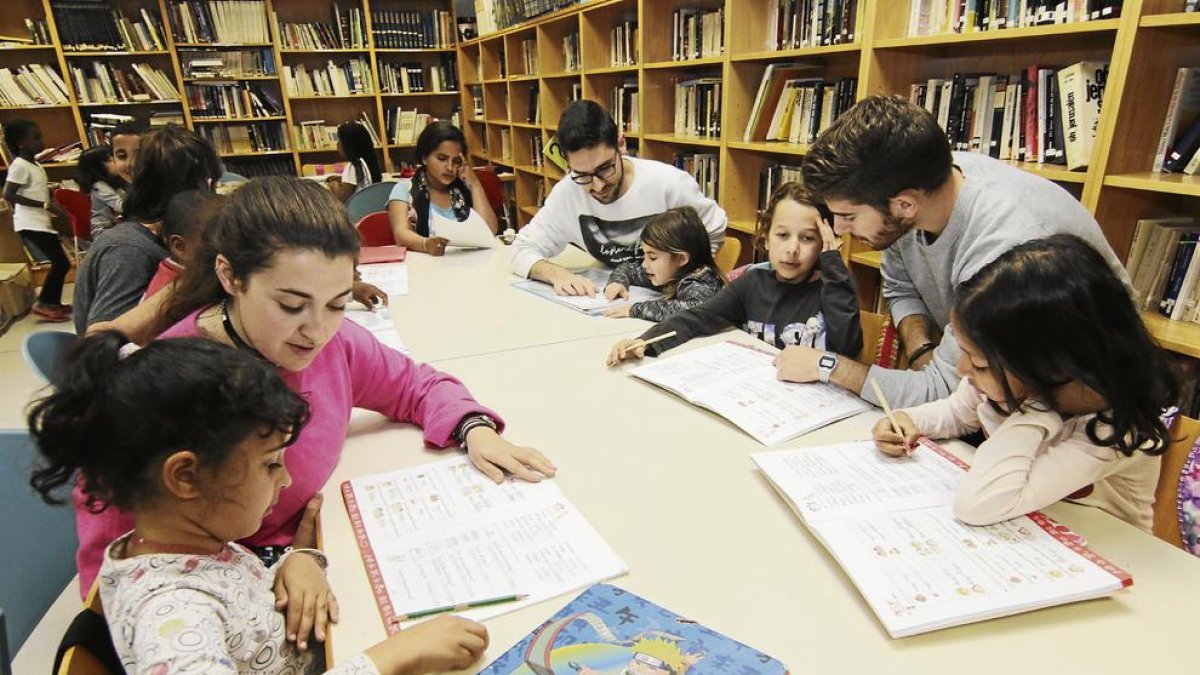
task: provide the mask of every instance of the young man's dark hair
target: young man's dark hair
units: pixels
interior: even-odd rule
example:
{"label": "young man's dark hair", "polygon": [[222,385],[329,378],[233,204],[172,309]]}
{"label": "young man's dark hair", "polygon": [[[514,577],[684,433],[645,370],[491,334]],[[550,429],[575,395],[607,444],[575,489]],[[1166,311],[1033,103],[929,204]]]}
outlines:
{"label": "young man's dark hair", "polygon": [[109,138],[121,135],[125,135],[140,136],[148,132],[146,125],[136,120],[130,120],[117,123],[109,134]]}
{"label": "young man's dark hair", "polygon": [[949,179],[953,164],[950,146],[946,135],[930,112],[897,96],[873,96],[864,99],[836,120],[817,140],[810,149],[802,169],[805,185],[821,200],[842,199],[870,206],[885,214],[889,213],[889,199],[905,189],[933,191]]}
{"label": "young man's dark hair", "polygon": [[618,129],[611,116],[596,102],[589,100],[580,100],[570,103],[561,115],[557,131],[557,139],[564,155],[601,144],[616,148],[618,141]]}

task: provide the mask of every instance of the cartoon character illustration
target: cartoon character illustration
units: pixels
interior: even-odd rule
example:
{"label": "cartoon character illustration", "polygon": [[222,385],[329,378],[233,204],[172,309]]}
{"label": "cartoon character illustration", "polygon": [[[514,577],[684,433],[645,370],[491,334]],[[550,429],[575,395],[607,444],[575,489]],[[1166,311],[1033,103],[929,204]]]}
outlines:
{"label": "cartoon character illustration", "polygon": [[[705,657],[703,652],[687,653],[681,645],[686,643],[685,638],[658,630],[640,633],[629,639],[619,639],[598,615],[590,612],[582,612],[548,623],[533,634],[533,638],[525,652],[525,666],[536,675],[564,675],[561,669],[556,673],[555,666],[561,662],[560,656],[571,655],[566,665],[577,675],[685,675],[690,668]],[[568,626],[578,620],[592,627],[600,640],[594,643],[580,642],[559,646],[556,642]],[[524,668],[518,668],[513,675],[523,672]]]}

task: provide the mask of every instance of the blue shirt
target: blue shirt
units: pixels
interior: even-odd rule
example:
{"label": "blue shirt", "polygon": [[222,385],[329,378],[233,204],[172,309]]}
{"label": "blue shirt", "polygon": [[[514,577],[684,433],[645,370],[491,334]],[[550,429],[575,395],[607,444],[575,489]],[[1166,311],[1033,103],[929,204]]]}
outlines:
{"label": "blue shirt", "polygon": [[[429,236],[436,236],[433,216],[434,214],[450,220],[459,220],[452,207],[443,208],[436,205],[430,199],[428,216],[429,228]],[[399,181],[392,190],[387,201],[401,201],[407,203],[412,208],[411,181]],[[409,217],[415,220],[414,216]]]}

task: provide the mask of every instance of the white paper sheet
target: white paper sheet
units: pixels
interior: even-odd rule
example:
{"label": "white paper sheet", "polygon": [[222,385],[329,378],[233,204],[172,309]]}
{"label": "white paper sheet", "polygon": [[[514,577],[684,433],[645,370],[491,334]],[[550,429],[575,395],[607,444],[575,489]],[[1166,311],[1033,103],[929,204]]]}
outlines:
{"label": "white paper sheet", "polygon": [[408,270],[406,263],[378,263],[380,264],[363,265],[358,268],[362,281],[373,284],[392,296],[400,296],[407,295],[409,291]]}
{"label": "white paper sheet", "polygon": [[449,245],[467,248],[492,248],[498,246],[499,242],[482,217],[476,211],[470,210],[468,217],[465,221],[450,220],[435,213],[432,216],[432,227],[436,236],[443,237],[449,240]]}
{"label": "white paper sheet", "polygon": [[515,283],[514,287],[554,302],[591,315],[601,314],[604,310],[628,304],[659,299],[662,294],[649,288],[635,286],[628,289],[629,295],[628,299],[608,300],[603,291],[611,275],[611,271],[595,268],[573,271],[589,281],[599,290],[594,296],[563,296],[556,293],[552,285],[540,281],[528,280]]}
{"label": "white paper sheet", "polygon": [[411,354],[397,331],[389,308],[385,306],[377,307],[374,311],[370,311],[355,303],[347,308],[345,316],[347,320],[353,321],[370,331],[382,343],[405,354]]}

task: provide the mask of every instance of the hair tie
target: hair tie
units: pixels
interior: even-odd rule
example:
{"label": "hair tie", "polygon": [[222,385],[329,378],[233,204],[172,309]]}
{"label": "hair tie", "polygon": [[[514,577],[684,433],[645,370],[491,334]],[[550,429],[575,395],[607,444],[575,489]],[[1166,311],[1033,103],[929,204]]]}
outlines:
{"label": "hair tie", "polygon": [[129,357],[132,354],[142,348],[134,342],[128,342],[120,347],[118,351],[118,360],[123,361]]}

